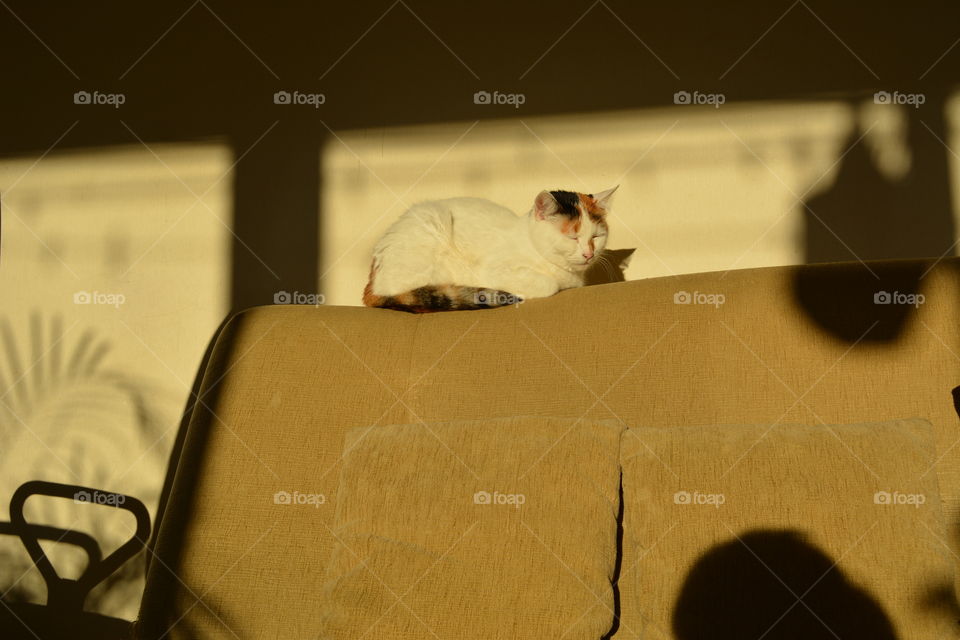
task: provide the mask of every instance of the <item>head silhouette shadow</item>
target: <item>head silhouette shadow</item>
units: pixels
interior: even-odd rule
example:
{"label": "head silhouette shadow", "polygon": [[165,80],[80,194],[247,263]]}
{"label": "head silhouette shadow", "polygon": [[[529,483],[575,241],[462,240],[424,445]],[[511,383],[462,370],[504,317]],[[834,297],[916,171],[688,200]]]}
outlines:
{"label": "head silhouette shadow", "polygon": [[837,269],[823,269],[811,265],[795,272],[794,298],[810,319],[827,332],[846,341],[891,342],[899,338],[911,316],[917,313],[916,305],[885,302],[883,293],[917,296],[924,276],[934,260],[954,253],[955,227],[950,194],[949,153],[937,139],[948,137],[942,96],[931,96],[925,112],[907,108],[903,144],[910,166],[900,178],[887,177],[880,169],[863,138],[870,125],[867,121],[853,128],[842,146],[843,151],[833,183],[803,199],[801,240],[805,264],[812,265],[835,262],[849,263]]}
{"label": "head silhouette shadow", "polygon": [[800,532],[788,530],[755,530],[708,550],[690,570],[675,604],[672,625],[677,640],[739,640],[762,637],[766,640],[896,640],[892,624],[880,604],[846,578],[830,556],[806,542]]}
{"label": "head silhouette shadow", "polygon": [[587,269],[584,275],[584,284],[588,286],[600,284],[606,284],[625,281],[625,271],[629,265],[630,260],[636,249],[631,247],[626,249],[604,249],[596,262]]}

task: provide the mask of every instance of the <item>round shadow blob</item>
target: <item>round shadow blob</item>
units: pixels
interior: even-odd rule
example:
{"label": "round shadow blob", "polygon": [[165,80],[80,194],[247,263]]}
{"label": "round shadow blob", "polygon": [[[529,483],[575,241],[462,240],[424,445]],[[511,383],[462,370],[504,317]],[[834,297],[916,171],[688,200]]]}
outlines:
{"label": "round shadow blob", "polygon": [[892,625],[880,604],[848,580],[830,557],[804,540],[798,531],[757,530],[711,549],[702,556],[690,571],[675,604],[672,623],[677,640],[741,640],[761,637],[768,640],[897,640]]}

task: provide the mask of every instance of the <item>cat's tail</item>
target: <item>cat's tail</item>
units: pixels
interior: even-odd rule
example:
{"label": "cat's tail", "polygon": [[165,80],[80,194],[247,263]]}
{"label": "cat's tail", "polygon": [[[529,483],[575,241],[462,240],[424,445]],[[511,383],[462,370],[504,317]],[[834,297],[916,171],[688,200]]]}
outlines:
{"label": "cat's tail", "polygon": [[486,309],[523,302],[521,297],[501,290],[455,285],[429,285],[391,296],[383,296],[372,293],[372,277],[363,294],[363,302],[366,306],[392,309],[416,313],[426,313],[442,311]]}
{"label": "cat's tail", "polygon": [[486,309],[522,302],[522,298],[505,291],[475,287],[454,285],[432,285],[421,287],[393,296],[379,296],[370,292],[369,284],[364,293],[363,301],[366,306],[386,308],[416,313],[425,313],[441,311]]}
{"label": "cat's tail", "polygon": [[441,285],[430,285],[417,288],[398,294],[387,296],[374,293],[373,284],[377,269],[376,261],[372,264],[369,278],[363,293],[363,302],[366,306],[392,309],[415,313],[426,313],[442,311],[486,309],[520,303],[524,298],[511,293],[494,289],[449,284]]}

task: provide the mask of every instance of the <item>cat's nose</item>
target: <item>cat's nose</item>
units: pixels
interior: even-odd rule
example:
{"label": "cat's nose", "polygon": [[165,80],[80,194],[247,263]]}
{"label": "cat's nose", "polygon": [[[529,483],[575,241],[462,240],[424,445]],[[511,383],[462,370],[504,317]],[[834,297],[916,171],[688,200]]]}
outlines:
{"label": "cat's nose", "polygon": [[584,252],[583,251],[582,255],[585,260],[590,260],[594,255],[594,254],[593,250],[588,250]]}

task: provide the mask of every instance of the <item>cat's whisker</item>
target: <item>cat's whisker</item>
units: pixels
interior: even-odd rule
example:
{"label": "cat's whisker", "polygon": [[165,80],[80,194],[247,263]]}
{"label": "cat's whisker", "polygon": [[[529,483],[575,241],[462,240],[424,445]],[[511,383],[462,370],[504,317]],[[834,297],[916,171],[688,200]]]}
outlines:
{"label": "cat's whisker", "polygon": [[603,254],[600,254],[597,259],[597,262],[602,265],[607,276],[612,278],[616,275],[615,273],[614,266],[607,255]]}

